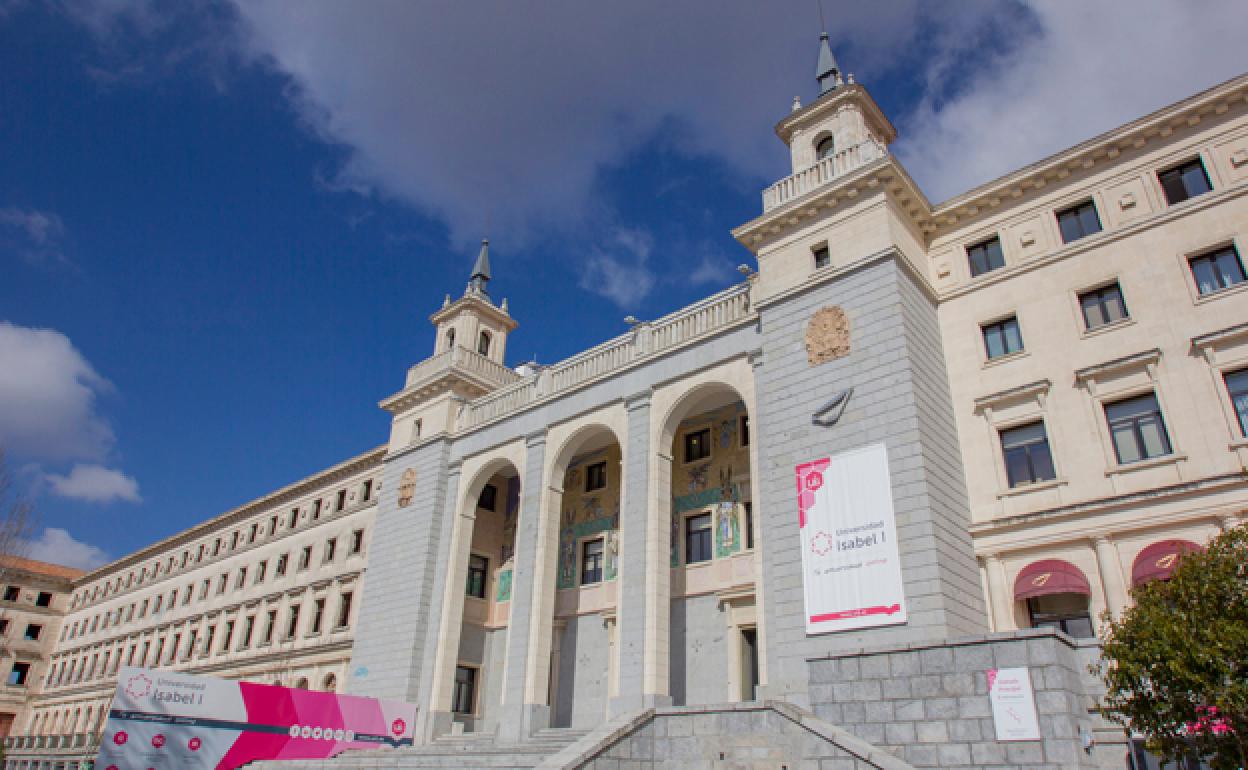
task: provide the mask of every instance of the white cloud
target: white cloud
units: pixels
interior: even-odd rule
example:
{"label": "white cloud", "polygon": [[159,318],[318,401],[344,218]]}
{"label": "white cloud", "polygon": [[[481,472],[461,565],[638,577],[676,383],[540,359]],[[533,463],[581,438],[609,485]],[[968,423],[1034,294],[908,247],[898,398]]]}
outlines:
{"label": "white cloud", "polygon": [[117,500],[132,502],[141,502],[137,481],[133,478],[119,471],[92,464],[75,464],[68,476],[53,474],[46,474],[45,478],[54,494],[62,497],[94,503],[105,503]]}
{"label": "white cloud", "polygon": [[62,242],[65,230],[62,220],[54,213],[12,207],[0,208],[0,252],[11,251],[32,265],[67,265],[71,263],[62,251]]}
{"label": "white cloud", "polygon": [[630,229],[619,229],[614,232],[608,242],[600,247],[594,247],[582,267],[580,287],[605,297],[623,309],[634,309],[655,288],[656,276],[648,266],[652,245],[652,237],[644,231]]}
{"label": "white cloud", "polygon": [[53,330],[29,328],[0,321],[0,399],[0,442],[14,455],[45,460],[102,459],[114,444],[114,433],[108,422],[96,412],[98,395],[112,392],[112,385],[99,375],[65,335]]}
{"label": "white cloud", "polygon": [[38,537],[23,543],[22,555],[27,558],[87,570],[94,569],[111,561],[111,557],[99,547],[74,539],[66,529],[48,527]]}
{"label": "white cloud", "polygon": [[1007,18],[1000,13],[971,20],[977,33],[1001,35],[1009,44],[989,67],[974,67],[978,34],[943,37],[941,53],[928,64],[928,97],[910,114],[899,119],[898,155],[935,203],[1244,72],[1247,63],[1242,42],[1248,34],[1248,17],[1242,0],[1142,0],[1130,4],[1026,0],[1027,14]]}
{"label": "white cloud", "polygon": [[694,285],[727,284],[733,276],[733,266],[729,260],[722,256],[709,253],[704,253],[699,263],[687,275],[686,280]]}

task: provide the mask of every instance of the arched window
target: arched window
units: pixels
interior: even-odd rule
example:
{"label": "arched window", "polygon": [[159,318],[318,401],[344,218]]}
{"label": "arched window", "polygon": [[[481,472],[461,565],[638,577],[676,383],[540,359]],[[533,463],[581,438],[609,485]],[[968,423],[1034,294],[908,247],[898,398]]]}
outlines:
{"label": "arched window", "polygon": [[336,692],[336,676],[331,673],[326,676],[324,680],[322,690],[328,693],[332,693]]}
{"label": "arched window", "polygon": [[450,350],[454,348],[455,342],[455,329],[452,328],[447,331],[446,337],[447,345],[447,349]]}
{"label": "arched window", "polygon": [[482,331],[479,338],[478,351],[482,356],[488,356],[490,347],[491,339],[490,335],[487,331]]}
{"label": "arched window", "polygon": [[835,152],[835,145],[834,138],[829,135],[818,142],[816,148],[817,160],[822,160],[832,156]]}

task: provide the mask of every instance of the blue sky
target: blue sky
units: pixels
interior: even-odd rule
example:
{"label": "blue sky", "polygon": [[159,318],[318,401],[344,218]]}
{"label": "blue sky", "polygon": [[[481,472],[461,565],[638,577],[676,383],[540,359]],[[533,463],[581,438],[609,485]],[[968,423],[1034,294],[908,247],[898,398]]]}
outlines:
{"label": "blue sky", "polygon": [[[400,387],[405,369],[432,348],[428,314],[463,287],[480,236],[491,237],[496,297],[506,296],[521,326],[508,346],[512,360],[556,361],[623,330],[623,316],[655,317],[730,284],[749,255],[727,233],[759,212],[760,189],[788,172],[786,151],[770,130],[795,96],[812,99],[818,22],[812,2],[633,2],[618,8],[576,3],[188,3],[0,0],[0,439],[11,469],[42,515],[30,554],[87,566],[116,557],[385,441],[389,421],[375,403]],[[900,0],[861,6],[824,2],[838,58],[867,85],[902,133],[894,149],[934,202],[1244,71],[1245,14],[1230,1],[1140,3],[1130,18],[1094,4],[967,3],[951,8]],[[1186,55],[1161,64],[1140,42],[1163,33]]]}

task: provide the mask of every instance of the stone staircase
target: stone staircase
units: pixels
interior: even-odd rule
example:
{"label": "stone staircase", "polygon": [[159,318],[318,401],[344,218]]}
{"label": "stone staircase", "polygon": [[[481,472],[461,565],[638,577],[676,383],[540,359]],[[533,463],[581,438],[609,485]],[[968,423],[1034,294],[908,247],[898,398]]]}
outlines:
{"label": "stone staircase", "polygon": [[532,770],[549,757],[558,754],[586,736],[590,731],[561,728],[549,728],[538,731],[535,735],[521,743],[500,742],[494,735],[480,734],[444,735],[425,745],[406,748],[348,752],[332,760],[289,760],[278,763],[261,763],[258,767],[277,767],[304,770],[344,770],[348,767],[363,770],[383,769],[404,770],[423,768],[479,768],[483,770]]}

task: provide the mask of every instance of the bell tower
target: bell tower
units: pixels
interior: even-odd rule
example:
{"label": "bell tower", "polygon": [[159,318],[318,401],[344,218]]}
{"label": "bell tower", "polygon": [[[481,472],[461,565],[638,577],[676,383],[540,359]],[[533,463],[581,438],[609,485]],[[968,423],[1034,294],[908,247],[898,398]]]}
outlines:
{"label": "bell tower", "polygon": [[441,309],[430,318],[436,329],[435,356],[461,346],[501,365],[505,362],[506,337],[519,325],[510,317],[506,298],[499,307],[494,304],[488,292],[488,284],[491,278],[488,238],[483,241],[463,296],[454,302],[448,293]]}

